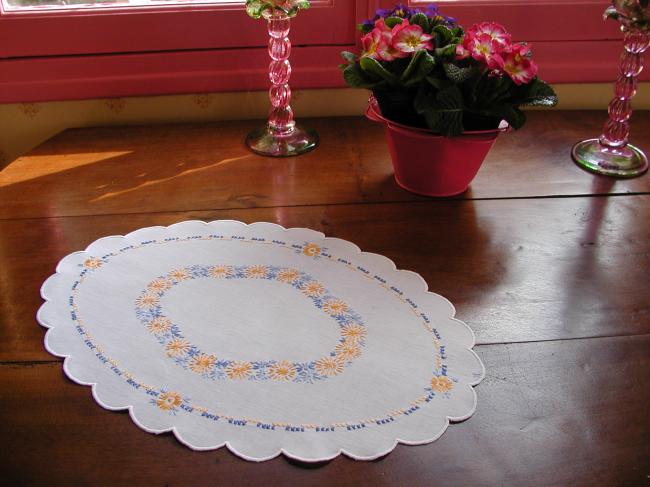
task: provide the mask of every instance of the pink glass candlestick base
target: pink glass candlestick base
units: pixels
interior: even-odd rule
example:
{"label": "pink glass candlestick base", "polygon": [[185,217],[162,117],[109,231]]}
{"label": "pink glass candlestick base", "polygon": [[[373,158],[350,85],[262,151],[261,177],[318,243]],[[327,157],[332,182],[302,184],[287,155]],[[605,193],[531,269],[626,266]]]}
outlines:
{"label": "pink glass candlestick base", "polygon": [[269,96],[271,107],[267,124],[249,133],[246,139],[247,146],[254,152],[265,156],[282,157],[298,155],[312,150],[318,145],[319,137],[315,131],[298,127],[293,118],[293,112],[290,106],[291,96],[291,90],[288,83],[291,75],[291,67],[289,60],[291,45],[288,36],[290,28],[290,18],[281,12],[275,11],[271,14],[264,15],[268,23],[269,41],[269,54],[272,60],[269,67],[269,77],[272,85],[269,91]]}
{"label": "pink glass candlestick base", "polygon": [[650,44],[650,35],[647,31],[639,29],[630,29],[625,33],[624,42],[625,51],[621,57],[619,77],[615,86],[615,96],[610,103],[608,108],[609,118],[604,127],[602,135],[597,139],[590,139],[579,142],[572,148],[572,156],[576,164],[585,169],[603,175],[629,178],[643,175],[648,169],[648,159],[642,150],[628,143],[629,129],[629,120],[632,114],[631,100],[636,93],[637,87],[637,78],[643,69],[644,61],[643,56]]}

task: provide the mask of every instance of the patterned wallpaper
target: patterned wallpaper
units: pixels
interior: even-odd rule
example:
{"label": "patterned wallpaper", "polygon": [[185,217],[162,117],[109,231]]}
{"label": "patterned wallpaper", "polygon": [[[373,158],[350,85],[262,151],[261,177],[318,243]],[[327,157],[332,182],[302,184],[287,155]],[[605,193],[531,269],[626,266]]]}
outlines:
{"label": "patterned wallpaper", "polygon": [[[0,169],[37,145],[63,130],[74,127],[139,124],[197,122],[203,121],[249,119],[265,119],[268,109],[268,100],[266,92],[197,94],[36,103],[0,104]],[[365,90],[341,89],[307,90],[294,92],[292,104],[297,117],[362,115],[364,111],[368,95]],[[560,99],[560,109],[605,109],[612,93],[612,84],[590,84],[586,85],[555,85]],[[634,100],[634,109],[650,109],[650,83],[640,84],[639,92]]]}

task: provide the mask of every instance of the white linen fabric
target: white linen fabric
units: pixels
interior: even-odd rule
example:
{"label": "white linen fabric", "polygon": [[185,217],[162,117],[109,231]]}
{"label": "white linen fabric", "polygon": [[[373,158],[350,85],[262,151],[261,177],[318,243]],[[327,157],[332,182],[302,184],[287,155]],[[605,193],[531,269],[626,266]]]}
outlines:
{"label": "white linen fabric", "polygon": [[445,298],[427,291],[427,285],[417,273],[399,270],[384,256],[361,252],[354,244],[307,229],[287,229],[271,223],[246,224],[234,221],[189,221],[166,227],[143,228],[127,235],[101,238],[82,251],[66,256],[42,288],[43,303],[37,318],[49,330],[44,343],[49,352],[65,358],[64,371],[73,381],[91,386],[98,404],[110,410],[129,409],[134,422],[149,433],[172,431],[182,443],[199,451],[225,446],[244,459],[262,461],[283,454],[304,461],[324,461],[343,453],[356,459],[373,459],[388,453],[398,444],[425,444],[438,438],[452,421],[462,421],[473,414],[477,402],[473,387],[484,378],[484,366],[473,351],[474,333],[454,317],[455,309]]}

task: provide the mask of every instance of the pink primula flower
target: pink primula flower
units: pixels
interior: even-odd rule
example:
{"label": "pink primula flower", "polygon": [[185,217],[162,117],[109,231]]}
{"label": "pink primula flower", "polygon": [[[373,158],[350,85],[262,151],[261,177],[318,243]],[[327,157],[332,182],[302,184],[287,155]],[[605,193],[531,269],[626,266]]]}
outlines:
{"label": "pink primula flower", "polygon": [[380,42],[377,48],[377,52],[381,60],[388,61],[392,61],[399,58],[404,58],[410,56],[409,52],[401,51],[393,45],[393,38],[391,33],[384,33]]}
{"label": "pink primula flower", "polygon": [[471,37],[487,34],[495,41],[504,46],[510,45],[511,40],[511,36],[502,25],[495,22],[483,22],[481,23],[475,24],[470,28],[468,32]]}
{"label": "pink primula flower", "polygon": [[410,54],[424,49],[429,50],[433,50],[432,36],[424,33],[422,29],[419,25],[413,25],[409,24],[408,20],[404,20],[401,24],[395,26],[392,31],[392,44],[394,48],[403,53]]}
{"label": "pink primula flower", "polygon": [[470,53],[462,44],[458,44],[456,45],[455,58],[458,60],[466,59],[466,58],[470,57]]}
{"label": "pink primula flower", "polygon": [[469,52],[472,58],[485,63],[489,69],[494,70],[502,69],[504,64],[503,56],[501,56],[502,46],[499,42],[495,40],[488,34],[483,33],[473,36],[469,36],[465,38],[465,47]]}
{"label": "pink primula flower", "polygon": [[538,69],[537,65],[530,59],[530,48],[525,44],[513,44],[510,48],[504,55],[504,63],[503,70],[508,74],[515,84],[519,85],[528,83],[536,76]]}
{"label": "pink primula flower", "polygon": [[390,33],[392,29],[385,24],[385,21],[382,17],[375,22],[375,29],[379,29],[382,32]]}
{"label": "pink primula flower", "polygon": [[361,41],[363,49],[362,57],[369,57],[373,59],[379,59],[379,55],[377,51],[380,43],[383,37],[382,33],[379,29],[375,28],[370,32],[365,35],[361,38]]}
{"label": "pink primula flower", "polygon": [[396,49],[393,45],[393,30],[386,25],[384,19],[380,18],[375,23],[375,27],[373,30],[380,32],[381,38],[378,43],[376,51],[379,59],[385,61],[392,61],[398,58],[408,57],[409,53],[404,53]]}

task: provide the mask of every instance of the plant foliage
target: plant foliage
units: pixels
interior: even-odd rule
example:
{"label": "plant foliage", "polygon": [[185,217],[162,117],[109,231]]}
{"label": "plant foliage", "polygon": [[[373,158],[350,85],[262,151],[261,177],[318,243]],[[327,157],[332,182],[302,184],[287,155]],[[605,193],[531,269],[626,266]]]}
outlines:
{"label": "plant foliage", "polygon": [[305,0],[246,0],[246,11],[249,16],[256,19],[263,17],[267,18],[272,16],[274,12],[279,12],[289,17],[293,17],[302,9],[306,9],[310,7],[310,2]]}
{"label": "plant foliage", "polygon": [[348,52],[341,53],[345,62],[341,67],[345,81],[351,87],[371,89],[378,100],[384,115],[403,123],[417,124],[444,135],[453,136],[468,130],[496,129],[503,119],[516,130],[525,123],[525,116],[520,108],[524,106],[553,106],[557,104],[557,96],[550,86],[537,77],[537,67],[533,61],[530,46],[524,43],[513,43],[505,28],[493,22],[476,24],[466,31],[451,18],[441,14],[436,7],[430,6],[424,11],[398,5],[392,9],[379,10],[373,19],[368,20],[359,26],[363,48],[361,55]]}

